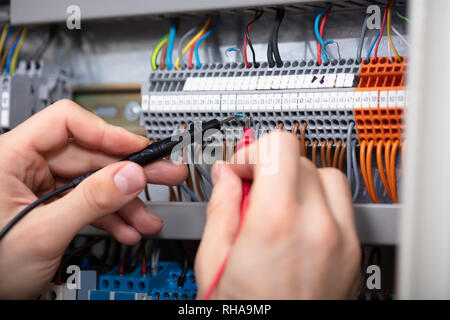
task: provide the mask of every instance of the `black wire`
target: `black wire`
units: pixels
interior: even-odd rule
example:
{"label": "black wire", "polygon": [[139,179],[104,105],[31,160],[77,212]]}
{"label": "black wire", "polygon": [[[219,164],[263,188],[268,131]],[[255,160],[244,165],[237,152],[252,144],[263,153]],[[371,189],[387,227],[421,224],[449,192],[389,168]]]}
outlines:
{"label": "black wire", "polygon": [[43,55],[50,45],[52,41],[55,37],[57,33],[58,28],[57,25],[52,25],[49,30],[49,34],[45,42],[42,43],[38,48],[32,57],[32,59],[30,60],[36,61],[40,61]]}
{"label": "black wire", "polygon": [[177,240],[176,243],[183,257],[182,272],[178,279],[178,287],[183,287],[185,281],[188,268],[188,261],[187,254],[180,240]]}
{"label": "black wire", "polygon": [[250,38],[248,28],[249,30],[250,25],[254,24],[263,14],[265,12],[262,10],[257,10],[254,16],[251,21],[247,24],[245,33],[247,38],[247,42],[251,50],[252,54],[253,62],[253,66],[256,68],[258,68],[260,64],[256,62],[256,57],[254,49],[251,41]]}
{"label": "black wire", "polygon": [[8,223],[0,232],[0,240],[4,237],[7,232],[19,221],[27,214],[32,210],[41,204],[58,195],[66,191],[75,187],[76,186],[75,182],[72,181],[72,182],[66,185],[54,190],[40,198],[28,206],[24,209],[10,221]]}
{"label": "black wire", "polygon": [[276,12],[276,22],[274,26],[272,37],[272,50],[276,61],[277,67],[281,67],[283,66],[283,62],[280,55],[278,45],[278,37],[279,29],[285,14],[285,9],[283,8],[278,8]]}

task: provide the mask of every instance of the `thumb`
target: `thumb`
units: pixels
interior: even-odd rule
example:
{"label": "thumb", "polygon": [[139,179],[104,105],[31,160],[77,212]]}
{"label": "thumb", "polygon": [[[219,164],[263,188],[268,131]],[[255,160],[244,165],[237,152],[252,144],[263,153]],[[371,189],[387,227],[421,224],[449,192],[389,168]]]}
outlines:
{"label": "thumb", "polygon": [[210,200],[207,209],[207,215],[206,224],[196,258],[195,267],[199,289],[198,296],[203,296],[205,292],[230,251],[236,235],[239,225],[240,208],[242,196],[242,185],[241,180],[231,168],[228,164],[218,160],[211,169],[211,175],[214,186]]}
{"label": "thumb", "polygon": [[57,239],[61,243],[63,247],[84,227],[104,216],[113,213],[135,198],[145,186],[146,180],[144,171],[142,167],[132,162],[118,162],[110,165],[102,169],[88,177],[73,190],[63,197],[42,208],[45,213],[41,216],[51,227],[51,239]]}

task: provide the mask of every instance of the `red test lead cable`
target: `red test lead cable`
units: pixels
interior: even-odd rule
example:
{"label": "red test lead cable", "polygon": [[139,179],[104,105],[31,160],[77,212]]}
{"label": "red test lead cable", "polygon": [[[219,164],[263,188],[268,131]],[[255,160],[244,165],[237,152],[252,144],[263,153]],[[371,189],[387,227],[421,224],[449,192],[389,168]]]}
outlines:
{"label": "red test lead cable", "polygon": [[[252,182],[248,180],[242,180],[242,185],[243,193],[241,205],[240,218],[238,231],[235,237],[234,242],[238,237],[246,215],[249,203],[249,196]],[[208,289],[204,295],[203,300],[209,300],[217,286],[222,276],[228,261],[230,252],[228,252],[226,256]],[[236,151],[246,147],[255,141],[254,135],[254,131],[250,128],[244,126],[243,131],[243,135],[241,139],[237,143],[236,147]]]}

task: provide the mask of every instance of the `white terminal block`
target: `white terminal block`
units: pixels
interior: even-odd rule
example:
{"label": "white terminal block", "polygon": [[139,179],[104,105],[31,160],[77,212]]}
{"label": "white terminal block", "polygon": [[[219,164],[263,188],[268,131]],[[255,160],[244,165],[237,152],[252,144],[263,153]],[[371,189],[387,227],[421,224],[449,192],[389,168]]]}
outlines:
{"label": "white terminal block", "polygon": [[288,109],[291,110],[295,110],[300,108],[298,103],[298,99],[299,95],[298,93],[290,93],[289,95],[288,93],[289,98]]}
{"label": "white terminal block", "polygon": [[213,98],[214,99],[213,108],[216,111],[220,111],[221,109],[221,105],[222,95],[214,95]]}
{"label": "white terminal block", "polygon": [[344,92],[339,92],[337,95],[337,103],[338,109],[345,109],[346,103],[346,93]]}
{"label": "white terminal block", "polygon": [[327,75],[323,74],[322,74],[318,76],[318,87],[321,88],[326,88],[326,79]]}
{"label": "white terminal block", "polygon": [[190,91],[192,79],[192,77],[187,77],[184,84],[183,89],[183,91]]}
{"label": "white terminal block", "polygon": [[141,100],[141,104],[143,112],[149,112],[149,99],[150,99],[149,95],[145,94],[143,94]]}
{"label": "white terminal block", "polygon": [[234,111],[236,111],[236,99],[237,95],[236,94],[233,94],[229,95],[229,110]]}
{"label": "white terminal block", "polygon": [[297,98],[297,102],[295,103],[292,101],[293,99],[292,95],[291,98],[291,108],[295,110],[295,109],[299,108],[298,109],[302,110],[306,109],[306,105],[307,95],[306,93],[298,93]]}
{"label": "white terminal block", "polygon": [[283,93],[282,96],[282,107],[281,105],[282,110],[289,110],[290,108],[290,94],[288,93]]}
{"label": "white terminal block", "polygon": [[388,91],[388,107],[396,107],[398,106],[397,99],[397,91],[393,90],[389,90],[391,91]]}
{"label": "white terminal block", "polygon": [[232,77],[226,77],[227,79],[226,86],[225,90],[230,91],[234,90],[235,83],[236,79]]}
{"label": "white terminal block", "polygon": [[281,110],[282,108],[282,94],[280,93],[278,93],[274,95],[274,100],[273,109],[276,110]]}
{"label": "white terminal block", "polygon": [[308,109],[313,109],[314,107],[314,94],[312,93],[306,93],[305,100],[305,108]]}
{"label": "white terminal block", "polygon": [[229,107],[229,99],[230,95],[226,94],[224,94],[222,95],[221,104],[221,110],[224,111],[228,111]]}
{"label": "white terminal block", "polygon": [[334,109],[338,108],[338,97],[336,92],[330,92],[329,95],[329,103],[330,109]]}
{"label": "white terminal block", "polygon": [[361,107],[364,108],[369,108],[370,106],[370,92],[368,91],[363,91],[362,94],[362,100],[361,105],[362,103]]}
{"label": "white terminal block", "polygon": [[236,97],[236,103],[235,107],[236,111],[242,111],[244,108],[244,95],[240,94],[237,94]]}
{"label": "white terminal block", "polygon": [[247,80],[249,80],[248,83],[249,85],[247,89],[250,90],[255,90],[257,89],[258,79],[260,77],[256,76],[252,76]]}
{"label": "white terminal block", "polygon": [[267,76],[259,76],[258,79],[256,87],[256,90],[264,90],[266,80]]}
{"label": "white terminal block", "polygon": [[400,107],[405,107],[406,105],[406,95],[404,90],[398,90],[397,93],[397,106]]}
{"label": "white terminal block", "polygon": [[252,95],[248,94],[244,94],[246,95],[243,95],[243,111],[249,111],[251,110],[252,102]]}
{"label": "white terminal block", "polygon": [[362,92],[360,91],[355,91],[354,94],[353,103],[353,107],[356,108],[362,108]]}
{"label": "white terminal block", "polygon": [[198,110],[203,111],[207,110],[206,101],[206,95],[199,95],[198,98]]}
{"label": "white terminal block", "polygon": [[235,77],[234,80],[234,86],[233,90],[237,91],[241,91],[242,89],[243,83],[246,79],[244,77],[240,76],[241,77]]}
{"label": "white terminal block", "polygon": [[298,75],[297,74],[296,79],[295,89],[299,89],[304,88],[305,75]]}
{"label": "white terminal block", "polygon": [[149,98],[149,103],[148,110],[149,112],[154,111],[157,104],[157,101],[158,97],[154,95],[150,95]]}
{"label": "white terminal block", "polygon": [[382,108],[386,108],[388,105],[388,91],[384,91],[384,90],[379,92],[379,107]]}
{"label": "white terminal block", "polygon": [[350,110],[353,109],[354,101],[354,92],[347,92],[345,93],[346,99],[345,108],[346,110]]}
{"label": "white terminal block", "polygon": [[336,75],[336,79],[335,86],[336,88],[340,88],[344,87],[346,74],[342,73],[340,73]]}
{"label": "white terminal block", "polygon": [[281,77],[279,76],[271,76],[270,79],[271,77],[270,85],[270,89],[274,89],[275,90],[280,89],[280,87]]}
{"label": "white terminal block", "polygon": [[263,110],[267,110],[267,101],[268,99],[267,94],[260,94],[259,97],[259,109]]}
{"label": "white terminal block", "polygon": [[328,88],[334,88],[335,86],[337,75],[335,74],[327,74],[325,78],[325,87]]}
{"label": "white terminal block", "polygon": [[330,109],[330,102],[329,97],[330,99],[330,94],[326,92],[323,92],[321,95],[321,108],[325,110]]}
{"label": "white terminal block", "polygon": [[74,289],[70,289],[68,288],[66,283],[60,284],[62,285],[57,285],[53,283],[50,283],[43,291],[40,296],[40,300],[76,300],[76,295],[77,291],[74,287]]}
{"label": "white terminal block", "polygon": [[303,88],[307,89],[312,87],[312,83],[313,75],[307,74],[309,75],[304,75],[302,88]]}
{"label": "white terminal block", "polygon": [[322,100],[321,93],[317,92],[313,93],[313,108],[318,110],[322,109],[322,104],[321,106]]}
{"label": "white terminal block", "polygon": [[378,99],[379,99],[378,91],[370,91],[370,101],[369,106],[372,108],[377,108],[379,105]]}
{"label": "white terminal block", "polygon": [[287,89],[294,89],[296,88],[296,84],[297,76],[295,75],[290,75],[286,76],[288,77]]}
{"label": "white terminal block", "polygon": [[279,89],[287,89],[288,87],[289,82],[290,78],[290,76],[288,75],[283,75],[282,77],[281,75],[281,80],[280,82]]}
{"label": "white terminal block", "polygon": [[312,75],[310,86],[310,88],[319,88],[320,86],[320,75]]}
{"label": "white terminal block", "polygon": [[10,125],[9,113],[9,109],[7,108],[3,108],[5,109],[1,109],[0,117],[0,121],[1,127],[6,128],[8,128]]}
{"label": "white terminal block", "polygon": [[349,88],[353,87],[354,79],[355,79],[355,75],[353,74],[345,74],[344,83],[343,87],[348,88]]}
{"label": "white terminal block", "polygon": [[274,94],[267,94],[266,110],[273,110],[274,106],[274,98],[275,100]]}
{"label": "white terminal block", "polygon": [[245,77],[241,83],[241,85],[240,90],[247,91],[248,91],[250,86],[250,82],[252,77]]}
{"label": "white terminal block", "polygon": [[261,98],[259,94],[255,94],[250,96],[251,97],[250,108],[252,110],[258,110],[260,108],[260,104]]}
{"label": "white terminal block", "polygon": [[191,110],[194,111],[198,111],[199,109],[199,96],[197,95],[192,95],[191,98]]}

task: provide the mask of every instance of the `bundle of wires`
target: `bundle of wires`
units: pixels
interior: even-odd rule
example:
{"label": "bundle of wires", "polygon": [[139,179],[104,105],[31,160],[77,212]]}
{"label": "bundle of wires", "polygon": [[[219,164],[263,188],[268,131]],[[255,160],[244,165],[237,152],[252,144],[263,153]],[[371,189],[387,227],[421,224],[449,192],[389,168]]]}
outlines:
{"label": "bundle of wires", "polygon": [[250,48],[252,53],[253,61],[253,65],[256,69],[257,68],[259,67],[259,63],[256,62],[256,58],[254,49],[252,43],[250,39],[249,33],[254,23],[262,16],[264,12],[261,10],[256,10],[254,15],[251,21],[247,24],[244,39],[244,44],[243,48],[245,64],[246,64],[247,68],[251,68],[251,66],[247,58],[247,43]]}
{"label": "bundle of wires", "polygon": [[153,70],[157,70],[159,67],[159,66],[156,61],[159,53],[164,45],[168,42],[169,36],[169,34],[166,34],[159,40],[152,54],[151,61],[152,68]]}
{"label": "bundle of wires", "polygon": [[[22,46],[24,41],[27,34],[28,29],[25,27],[20,29],[16,32],[11,40],[6,47],[2,52],[2,56],[0,66],[2,72],[9,73],[15,73],[16,71],[18,57]],[[4,43],[7,43],[11,32],[11,27],[8,27],[5,38]],[[3,39],[3,32],[2,36]]]}
{"label": "bundle of wires", "polygon": [[214,19],[214,21],[208,31],[197,40],[195,44],[191,49],[189,60],[189,66],[191,70],[193,66],[192,63],[192,48],[194,48],[195,55],[196,59],[196,65],[199,70],[202,66],[200,62],[198,50],[199,46],[201,42],[208,38],[215,30],[217,27],[220,21],[220,15],[216,15]]}
{"label": "bundle of wires", "polygon": [[373,50],[374,50],[374,59],[375,63],[377,61],[377,57],[378,49],[381,39],[383,35],[386,23],[387,12],[392,3],[392,0],[389,0],[388,4],[385,9],[383,15],[382,25],[380,30],[378,32],[372,43],[367,55],[366,62],[367,63],[371,62],[370,61],[370,57]]}
{"label": "bundle of wires", "polygon": [[55,37],[56,37],[58,29],[57,25],[51,25],[49,29],[49,33],[47,39],[38,47],[36,51],[33,55],[30,60],[33,61],[39,61],[41,60],[43,55],[46,51],[52,42]]}
{"label": "bundle of wires", "polygon": [[276,66],[281,67],[283,66],[283,62],[280,56],[278,45],[278,37],[279,29],[285,14],[285,8],[278,8],[276,11],[276,15],[274,25],[272,29],[271,33],[269,37],[267,51],[267,56],[269,67],[272,68]]}
{"label": "bundle of wires", "polygon": [[[318,65],[322,65],[322,60],[321,55],[322,53],[323,57],[324,63],[328,63],[329,59],[326,50],[326,44],[333,43],[332,39],[326,43],[325,43],[323,39],[323,33],[325,24],[329,14],[333,6],[333,3],[328,3],[322,10],[315,19],[315,23],[314,28],[316,37],[318,41],[317,52],[317,59]],[[320,31],[319,28],[319,22],[320,24]]]}

